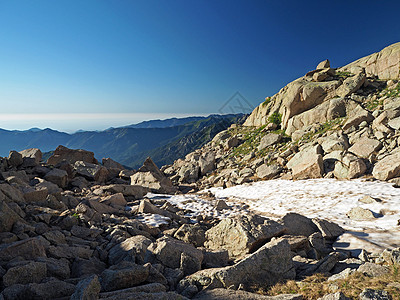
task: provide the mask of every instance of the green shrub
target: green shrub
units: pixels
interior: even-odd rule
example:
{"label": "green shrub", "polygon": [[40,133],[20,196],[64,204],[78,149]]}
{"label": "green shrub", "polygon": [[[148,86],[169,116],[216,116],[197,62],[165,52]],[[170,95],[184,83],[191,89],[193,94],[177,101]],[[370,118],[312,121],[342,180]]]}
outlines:
{"label": "green shrub", "polygon": [[282,115],[280,113],[276,112],[275,112],[269,116],[268,119],[269,122],[272,123],[277,124],[275,125],[280,125],[282,120]]}
{"label": "green shrub", "polygon": [[265,97],[265,101],[261,104],[264,106],[268,105],[271,101],[271,97],[267,97],[266,99]]}
{"label": "green shrub", "polygon": [[345,79],[353,75],[351,72],[336,72],[336,76],[340,77]]}

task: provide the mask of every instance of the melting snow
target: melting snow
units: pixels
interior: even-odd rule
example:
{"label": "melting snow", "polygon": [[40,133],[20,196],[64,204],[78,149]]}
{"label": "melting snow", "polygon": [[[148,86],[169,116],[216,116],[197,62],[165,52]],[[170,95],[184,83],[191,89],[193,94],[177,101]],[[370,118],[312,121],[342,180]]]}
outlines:
{"label": "melting snow", "polygon": [[[290,212],[295,212],[311,218],[317,217],[335,222],[349,231],[339,239],[338,245],[342,248],[359,248],[363,247],[372,250],[387,248],[400,247],[400,226],[397,225],[400,218],[400,189],[394,188],[391,183],[376,181],[321,179],[304,180],[294,181],[277,179],[246,184],[224,189],[220,188],[213,188],[202,192],[212,191],[217,200],[222,198],[231,208],[220,211],[215,210],[215,200],[205,200],[200,194],[164,196],[167,201],[176,206],[187,211],[186,216],[194,218],[198,215],[206,215],[218,218],[223,218],[252,211],[271,218],[279,218]],[[374,220],[358,221],[349,219],[345,214],[352,208],[358,206],[370,210],[378,217]],[[383,201],[370,204],[365,204],[358,201],[365,196],[377,198]],[[154,198],[161,195],[147,194],[147,198]]]}

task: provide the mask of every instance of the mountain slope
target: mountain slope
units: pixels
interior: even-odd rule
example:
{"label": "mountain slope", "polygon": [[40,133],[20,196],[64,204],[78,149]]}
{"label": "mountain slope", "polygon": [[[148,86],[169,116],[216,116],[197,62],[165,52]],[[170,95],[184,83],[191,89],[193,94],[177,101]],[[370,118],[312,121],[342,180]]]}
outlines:
{"label": "mountain slope", "polygon": [[194,121],[196,121],[207,118],[208,117],[186,117],[184,118],[171,118],[163,120],[154,120],[144,121],[140,123],[126,126],[124,127],[128,128],[160,128],[173,127],[186,124],[187,123]]}
{"label": "mountain slope", "polygon": [[[60,144],[73,149],[82,149],[94,151],[96,158],[109,157],[129,167],[138,167],[148,155],[154,155],[158,158],[153,160],[160,165],[167,161],[171,162],[196,149],[212,138],[218,131],[223,130],[240,119],[242,115],[212,115],[208,117],[192,117],[188,118],[150,121],[135,128],[128,127],[114,128],[103,131],[86,131],[69,134],[49,129],[39,130],[16,131],[0,130],[0,138],[2,142],[0,146],[0,155],[7,156],[10,149],[19,151],[29,148],[40,148],[44,153],[53,150]],[[184,123],[175,127],[169,125]],[[174,144],[180,145],[174,147]]]}

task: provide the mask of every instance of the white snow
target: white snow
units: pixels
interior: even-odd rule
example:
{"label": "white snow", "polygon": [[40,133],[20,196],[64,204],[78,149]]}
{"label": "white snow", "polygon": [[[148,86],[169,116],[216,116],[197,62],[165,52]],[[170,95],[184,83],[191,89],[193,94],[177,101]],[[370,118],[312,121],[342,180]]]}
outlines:
{"label": "white snow", "polygon": [[158,227],[162,225],[167,225],[170,223],[171,219],[167,217],[158,214],[154,214],[142,213],[137,216],[137,219],[150,226],[157,227]]}
{"label": "white snow", "polygon": [[[367,247],[372,250],[387,248],[400,247],[400,226],[396,225],[400,217],[400,189],[394,188],[391,183],[376,181],[350,180],[322,179],[315,179],[294,181],[277,179],[240,185],[225,189],[215,188],[208,190],[215,194],[216,199],[222,199],[230,206],[230,210],[217,211],[214,207],[215,201],[203,199],[199,194],[166,196],[162,195],[170,203],[188,211],[186,215],[193,218],[200,214],[219,218],[223,218],[252,211],[274,219],[279,218],[290,212],[295,212],[311,218],[317,217],[323,219],[332,221],[340,225],[350,232],[340,237],[341,248]],[[352,208],[357,206],[371,210],[378,217],[374,220],[360,221],[351,220],[345,215]],[[380,199],[383,201],[367,205],[358,201],[366,195]],[[153,198],[161,195],[148,194],[147,198]]]}

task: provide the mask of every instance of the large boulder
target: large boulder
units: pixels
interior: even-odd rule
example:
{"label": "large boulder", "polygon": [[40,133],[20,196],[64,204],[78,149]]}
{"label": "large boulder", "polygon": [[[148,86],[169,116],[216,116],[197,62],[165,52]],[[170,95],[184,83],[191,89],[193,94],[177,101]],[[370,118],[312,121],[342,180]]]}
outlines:
{"label": "large boulder", "polygon": [[178,291],[184,291],[188,286],[193,285],[210,289],[217,288],[230,288],[237,289],[239,285],[243,285],[245,289],[271,286],[283,280],[294,279],[296,274],[293,265],[289,243],[285,240],[276,239],[266,244],[252,254],[248,256],[234,265],[222,268],[206,269],[195,273],[179,282]]}
{"label": "large boulder", "polygon": [[301,130],[301,129],[310,125],[318,123],[322,124],[330,120],[332,120],[338,117],[342,117],[346,115],[346,107],[351,105],[345,99],[341,98],[333,98],[318,105],[314,108],[294,116],[289,120],[285,133],[291,135],[297,130]]}
{"label": "large boulder", "polygon": [[187,182],[192,183],[196,181],[199,177],[200,173],[200,169],[198,165],[196,163],[190,162],[184,165],[179,169],[178,173],[181,182]]}
{"label": "large boulder", "polygon": [[174,193],[176,190],[172,184],[171,180],[164,175],[151,159],[149,156],[145,161],[142,167],[139,169],[137,173],[131,176],[131,185],[139,185],[148,188],[153,192],[160,193]]}
{"label": "large boulder", "polygon": [[353,73],[357,72],[360,68],[365,70],[366,75],[371,77],[376,76],[380,79],[400,79],[400,42],[391,45],[378,52],[359,59],[339,69],[338,71],[345,71]]}
{"label": "large boulder", "polygon": [[46,277],[47,271],[46,264],[41,262],[31,262],[10,268],[7,272],[3,277],[3,283],[6,287],[15,284],[39,283]]}
{"label": "large boulder", "polygon": [[346,136],[341,132],[336,131],[326,137],[318,139],[318,141],[321,145],[322,148],[325,153],[329,153],[335,151],[343,151],[348,149],[349,148],[349,144],[347,136]]}
{"label": "large boulder", "polygon": [[94,153],[89,151],[79,149],[79,150],[70,149],[64,146],[60,145],[59,145],[54,152],[54,153],[47,161],[48,164],[52,165],[56,165],[64,160],[69,163],[73,164],[78,161],[82,161],[87,163],[96,164],[98,163],[94,156]]}
{"label": "large boulder", "polygon": [[122,289],[132,287],[140,284],[146,281],[149,275],[150,265],[146,266],[140,265],[130,262],[123,262],[118,265],[110,267],[110,268],[103,271],[101,275],[101,285],[103,291],[110,291]]}
{"label": "large boulder", "polygon": [[93,275],[91,276],[81,280],[77,285],[74,293],[70,298],[70,300],[83,300],[98,299],[101,288],[101,286],[97,276]]}
{"label": "large boulder", "polygon": [[368,137],[364,137],[354,143],[349,149],[348,151],[356,155],[361,158],[369,158],[371,154],[375,153],[381,149],[382,145],[378,140],[369,138]]}
{"label": "large boulder", "polygon": [[282,135],[280,134],[272,133],[268,133],[268,134],[261,138],[260,145],[259,143],[258,150],[261,150],[277,143],[281,141]]}
{"label": "large boulder", "polygon": [[215,157],[215,153],[211,151],[208,152],[204,153],[203,153],[201,157],[199,159],[199,163],[200,171],[201,175],[204,175],[214,170],[216,165]]}
{"label": "large boulder", "polygon": [[103,158],[102,160],[102,164],[105,168],[110,169],[124,170],[125,169],[122,165],[115,161],[110,158]]}
{"label": "large boulder", "polygon": [[343,130],[346,130],[354,126],[354,127],[358,127],[364,121],[368,123],[372,121],[374,119],[370,112],[369,112],[361,107],[360,105],[356,105],[353,109],[349,111],[348,117],[346,121],[342,126]]}
{"label": "large boulder", "polygon": [[222,300],[302,300],[303,296],[299,294],[282,294],[278,296],[267,296],[259,294],[253,293],[248,292],[240,290],[225,289],[221,288],[218,288],[210,290],[205,290],[198,294],[192,299],[197,300],[211,300],[215,299]]}
{"label": "large boulder", "polygon": [[118,300],[122,299],[131,300],[157,300],[161,299],[166,300],[189,300],[185,296],[178,294],[174,292],[166,292],[166,287],[159,283],[150,283],[142,285],[113,291],[109,292],[104,292],[100,293],[100,299],[109,300]]}
{"label": "large boulder", "polygon": [[43,244],[39,239],[33,238],[23,240],[8,244],[4,244],[0,246],[0,261],[9,261],[14,258],[19,256],[27,260],[33,260],[39,257],[46,257],[46,252],[45,248]]}
{"label": "large boulder", "polygon": [[289,97],[285,97],[282,102],[281,111],[282,109],[282,121],[283,127],[286,127],[290,118],[303,112],[315,107],[323,102],[328,95],[330,91],[335,90],[339,83],[338,81],[320,82],[309,82],[302,80],[295,81],[288,85],[287,93]]}
{"label": "large boulder", "polygon": [[314,233],[319,231],[317,226],[312,222],[312,220],[306,217],[296,213],[289,213],[284,216],[280,222],[287,229],[287,233],[291,235],[296,235],[309,236],[313,234]]}
{"label": "large boulder", "polygon": [[[165,236],[159,239],[148,248],[164,266],[171,268],[181,268],[187,275],[191,270],[190,274],[201,269],[201,265],[203,258],[203,252],[191,245],[180,241],[170,237]],[[190,265],[187,265],[187,262],[190,262]]]}
{"label": "large boulder", "polygon": [[141,199],[145,195],[148,193],[148,188],[137,185],[117,184],[111,184],[113,185],[108,185],[102,186],[98,189],[93,192],[98,195],[102,195],[104,193],[109,193],[114,194],[121,193],[123,196],[128,197],[133,197],[136,199]]}
{"label": "large boulder", "polygon": [[338,96],[343,98],[355,92],[360,89],[360,88],[364,83],[366,79],[366,75],[364,73],[360,73],[356,75],[345,79],[342,85],[341,85],[337,88],[336,92]]}
{"label": "large boulder", "polygon": [[25,204],[25,200],[22,192],[17,188],[9,184],[7,184],[3,183],[5,184],[0,184],[0,191],[7,197],[3,198],[2,196],[1,200],[4,200],[8,202],[10,201],[14,202],[18,204]]}
{"label": "large boulder", "polygon": [[13,299],[64,299],[68,298],[73,294],[75,289],[75,285],[70,283],[53,278],[49,278],[40,283],[31,283],[27,285],[22,285],[18,284],[10,286],[3,290],[2,294],[6,300]]}
{"label": "large boulder", "polygon": [[253,252],[264,243],[273,237],[281,235],[285,232],[285,227],[275,221],[263,218],[259,216],[241,216],[239,217],[222,219],[219,224],[206,231],[206,239],[205,246],[210,249],[214,250],[223,249],[228,250],[230,257],[240,257],[246,254]]}
{"label": "large boulder", "polygon": [[30,159],[28,160],[33,160],[33,165],[37,165],[41,162],[42,158],[42,153],[40,149],[36,148],[29,148],[31,149],[26,149],[22,151],[18,152],[22,155],[23,160]]}
{"label": "large boulder", "polygon": [[270,179],[272,178],[281,172],[282,168],[280,166],[276,165],[271,165],[263,164],[256,169],[256,174],[259,178],[266,179]]}
{"label": "large boulder", "polygon": [[330,68],[330,62],[327,58],[326,60],[322,61],[317,65],[316,70],[324,69],[326,68]]}
{"label": "large boulder", "polygon": [[269,123],[269,117],[274,113],[278,113],[282,115],[282,127],[286,128],[288,124],[289,119],[296,115],[311,109],[325,101],[325,100],[333,98],[335,94],[335,89],[339,86],[340,82],[335,80],[323,82],[310,82],[304,76],[290,83],[267,101],[259,105],[244,122],[244,126],[261,126]]}
{"label": "large boulder", "polygon": [[309,147],[299,152],[287,163],[287,167],[292,170],[293,179],[298,179],[296,180],[304,179],[317,178],[321,178],[324,172],[323,159],[322,154],[321,156],[322,150],[318,144],[317,146]]}
{"label": "large boulder", "polygon": [[339,179],[351,179],[359,177],[363,175],[367,171],[367,167],[363,160],[354,155],[350,153],[345,153],[341,158],[341,160],[335,162],[334,173],[335,177]]}
{"label": "large boulder", "polygon": [[156,214],[164,216],[174,220],[184,222],[184,218],[174,213],[164,209],[159,208],[151,203],[149,200],[145,199],[141,200],[138,208],[138,212],[141,213],[145,213]]}
{"label": "large boulder", "polygon": [[94,181],[100,182],[104,183],[107,179],[108,174],[108,170],[106,168],[99,165],[82,161],[76,161],[74,164],[74,169],[77,174],[89,180]]}
{"label": "large boulder", "polygon": [[149,238],[141,235],[137,235],[127,239],[111,248],[109,252],[108,260],[111,265],[117,264],[122,261],[129,261],[134,262],[139,264],[143,264],[146,251],[148,247],[152,242]]}
{"label": "large boulder", "polygon": [[12,167],[17,167],[23,164],[23,159],[22,155],[18,152],[13,150],[9,152],[8,161],[8,165]]}
{"label": "large boulder", "polygon": [[367,276],[372,277],[376,277],[385,275],[389,273],[390,273],[390,269],[386,266],[384,266],[376,264],[369,262],[367,262],[358,267],[357,271]]}
{"label": "large boulder", "polygon": [[[20,216],[11,209],[5,201],[6,200],[2,199],[0,201],[0,232],[9,232],[11,231],[14,224],[18,221],[23,221]],[[0,195],[4,196],[2,193]]]}
{"label": "large boulder", "polygon": [[400,176],[400,151],[399,151],[385,157],[376,163],[373,169],[372,174],[376,179],[387,181],[388,180]]}
{"label": "large boulder", "polygon": [[359,298],[361,300],[391,300],[392,298],[387,291],[383,290],[377,290],[366,288],[360,293]]}
{"label": "large boulder", "polygon": [[184,224],[175,232],[174,237],[186,243],[188,243],[192,244],[196,247],[202,247],[205,241],[205,231],[197,224],[194,225],[190,224]]}
{"label": "large boulder", "polygon": [[58,185],[60,188],[64,188],[67,186],[68,180],[68,173],[64,170],[62,170],[55,168],[53,169],[45,175],[44,179]]}
{"label": "large boulder", "polygon": [[329,240],[334,240],[346,231],[340,226],[332,222],[326,220],[318,219],[320,218],[315,218],[311,220],[318,228],[322,234],[323,237]]}

